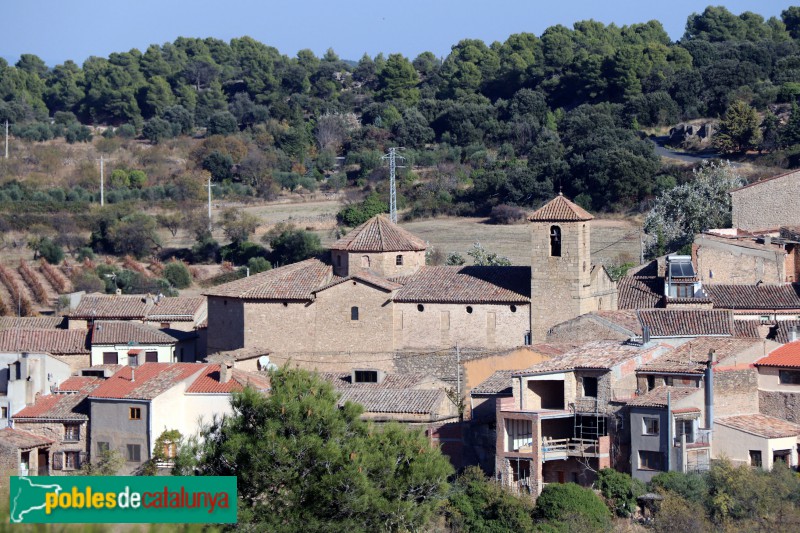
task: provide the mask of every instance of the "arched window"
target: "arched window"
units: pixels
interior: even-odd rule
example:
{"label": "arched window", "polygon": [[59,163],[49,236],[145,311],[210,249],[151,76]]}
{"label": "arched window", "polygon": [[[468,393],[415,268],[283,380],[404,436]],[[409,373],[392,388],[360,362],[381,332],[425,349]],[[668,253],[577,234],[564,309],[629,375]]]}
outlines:
{"label": "arched window", "polygon": [[352,308],[351,306],[351,321],[358,321],[359,319],[359,309],[357,306],[353,306]]}
{"label": "arched window", "polygon": [[550,229],[550,255],[553,257],[561,257],[561,232],[560,227],[553,225]]}
{"label": "arched window", "polygon": [[365,255],[361,257],[361,267],[364,268],[369,268],[370,266],[370,260],[369,256]]}

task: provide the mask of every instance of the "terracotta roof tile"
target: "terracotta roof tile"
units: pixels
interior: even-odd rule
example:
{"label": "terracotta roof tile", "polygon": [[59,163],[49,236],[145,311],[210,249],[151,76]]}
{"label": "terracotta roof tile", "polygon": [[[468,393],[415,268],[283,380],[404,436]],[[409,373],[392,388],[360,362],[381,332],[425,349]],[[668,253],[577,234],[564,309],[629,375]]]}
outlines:
{"label": "terracotta roof tile", "polygon": [[733,336],[734,332],[733,320],[731,310],[683,309],[646,309],[638,311],[642,327],[649,327],[651,338],[660,337],[685,337],[708,336]]}
{"label": "terracotta roof tile", "polygon": [[53,444],[54,441],[28,432],[8,427],[0,430],[0,446],[9,448],[26,449]]}
{"label": "terracotta roof tile", "polygon": [[594,341],[580,346],[562,355],[534,365],[524,370],[514,371],[512,375],[521,376],[543,373],[565,371],[571,371],[577,369],[591,369],[608,370],[628,360],[637,358],[660,348],[656,346],[643,347],[637,345],[621,343],[617,341]]}
{"label": "terracotta roof tile", "polygon": [[90,353],[87,343],[88,332],[85,330],[38,329],[14,330],[0,330],[0,351],[7,352],[21,352],[48,353],[54,355],[73,355]]}
{"label": "terracotta roof tile", "polygon": [[34,404],[28,406],[13,416],[14,419],[78,420],[88,420],[88,407],[84,401],[90,393],[104,381],[99,378],[71,377],[59,387],[58,391],[76,391],[71,393],[58,392],[37,398]]}
{"label": "terracotta roof tile", "polygon": [[791,341],[789,334],[792,327],[800,328],[800,320],[779,320],[774,326],[772,331],[770,333],[770,338],[780,343],[785,344]]}
{"label": "terracotta roof tile", "polygon": [[343,405],[348,401],[362,405],[366,413],[428,414],[437,414],[439,407],[446,398],[446,393],[442,390],[377,389],[354,389],[342,389],[338,405]]}
{"label": "terracotta roof tile", "polygon": [[393,302],[428,303],[442,302],[457,303],[526,303],[530,302],[530,267],[508,266],[427,266],[410,276],[391,279],[404,286],[394,295]]}
{"label": "terracotta roof tile", "polygon": [[555,222],[564,221],[587,221],[595,218],[591,214],[576,204],[569,200],[561,194],[560,194],[537,210],[528,217],[528,221],[551,221]]}
{"label": "terracotta roof tile", "polygon": [[153,321],[160,321],[164,320],[173,321],[193,321],[205,304],[206,300],[204,297],[164,297],[148,309],[146,320]]}
{"label": "terracotta roof tile", "polygon": [[359,280],[385,290],[390,291],[396,290],[402,287],[402,285],[368,272],[361,271],[357,273],[346,277],[336,276],[333,277],[330,282],[314,291],[315,293],[320,292],[332,287],[351,280]]}
{"label": "terracotta roof tile", "polygon": [[331,266],[317,259],[309,259],[301,262],[266,271],[209,289],[205,294],[209,296],[216,296],[247,299],[309,300],[313,298],[313,292],[331,280],[332,276],[332,270]]}
{"label": "terracotta roof tile", "polygon": [[618,309],[622,310],[629,309],[642,309],[659,307],[663,298],[664,282],[663,278],[655,276],[624,276],[618,282]]}
{"label": "terracotta roof tile", "polygon": [[382,215],[377,215],[353,230],[344,237],[332,244],[330,248],[334,250],[342,250],[356,252],[385,252],[408,251],[424,251],[427,247],[426,242],[399,226],[393,223],[386,217]]}
{"label": "terracotta roof tile", "polygon": [[395,373],[387,374],[381,383],[351,383],[351,373],[319,373],[320,377],[331,383],[336,390],[362,389],[413,389],[431,379],[428,373],[416,372],[400,374]]}
{"label": "terracotta roof tile", "polygon": [[717,364],[731,362],[729,359],[749,348],[761,343],[760,339],[746,339],[727,337],[698,337],[682,344],[653,362],[641,365],[636,372],[655,373],[661,373],[702,374],[705,369],[709,351],[713,350],[715,354],[715,360]]}
{"label": "terracotta roof tile", "polygon": [[697,388],[681,387],[659,386],[646,393],[628,401],[627,405],[631,407],[667,407],[667,398],[668,392],[672,402],[684,399],[693,394],[698,393],[702,394],[702,389]]}
{"label": "terracotta roof tile", "polygon": [[125,367],[106,380],[90,394],[90,398],[125,399],[134,399],[151,400],[183,380],[204,371],[203,365],[195,363],[146,363],[136,368]]}
{"label": "terracotta roof tile", "polygon": [[782,367],[800,368],[800,341],[796,341],[785,344],[774,350],[769,354],[754,363],[757,366]]}
{"label": "terracotta roof tile", "polygon": [[501,370],[496,372],[475,387],[471,389],[471,395],[493,395],[495,394],[512,395],[512,377],[515,371],[513,370]]}
{"label": "terracotta roof tile", "polygon": [[87,389],[92,389],[99,383],[98,378],[87,376],[71,376],[57,386],[57,392],[78,392]]}
{"label": "terracotta roof tile", "polygon": [[607,323],[627,331],[635,335],[641,335],[642,331],[638,316],[635,310],[621,310],[617,311],[599,311],[592,313],[594,318],[601,323]]}
{"label": "terracotta roof tile", "polygon": [[178,339],[160,330],[148,325],[131,322],[105,321],[97,321],[92,331],[92,337],[91,341],[93,345],[130,344],[134,345],[149,344],[166,344],[170,345],[176,343]]}
{"label": "terracotta roof tile", "polygon": [[750,414],[719,418],[715,418],[715,423],[749,433],[765,438],[771,439],[776,438],[800,436],[800,425],[789,422],[785,420],[761,414]]}
{"label": "terracotta roof tile", "polygon": [[69,318],[86,319],[143,319],[146,315],[149,306],[146,295],[87,295],[82,297],[76,309],[69,314]]}
{"label": "terracotta roof tile", "polygon": [[749,338],[756,339],[761,338],[759,331],[760,321],[758,320],[734,320],[734,333],[737,338]]}
{"label": "terracotta roof tile", "polygon": [[0,317],[0,329],[63,329],[65,320],[62,316],[40,316],[38,317]]}
{"label": "terracotta roof tile", "polygon": [[703,288],[712,301],[715,308],[728,309],[760,309],[771,310],[784,309],[795,310],[800,309],[800,296],[798,292],[799,285],[795,284],[770,285],[766,284],[753,285],[704,284]]}
{"label": "terracotta roof tile", "polygon": [[230,369],[231,375],[230,379],[225,383],[220,382],[220,364],[206,365],[204,370],[190,385],[186,391],[187,393],[220,394],[227,394],[237,391],[241,391],[248,385],[262,391],[270,389],[270,381],[268,375],[261,373],[255,373],[247,372],[237,369]]}

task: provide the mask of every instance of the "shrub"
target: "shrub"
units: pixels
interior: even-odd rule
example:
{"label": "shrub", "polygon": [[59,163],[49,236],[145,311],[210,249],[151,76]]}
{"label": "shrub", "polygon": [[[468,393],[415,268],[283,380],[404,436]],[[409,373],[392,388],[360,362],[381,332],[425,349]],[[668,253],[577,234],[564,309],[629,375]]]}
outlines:
{"label": "shrub", "polygon": [[247,265],[251,275],[265,271],[270,270],[272,267],[271,263],[266,259],[262,257],[253,257],[248,260]]}
{"label": "shrub", "polygon": [[50,239],[45,237],[39,242],[38,249],[39,255],[45,259],[49,264],[59,264],[64,258],[64,253],[62,247]]}
{"label": "shrub", "polygon": [[238,131],[238,124],[236,119],[229,111],[219,111],[210,116],[208,120],[207,131],[208,135],[213,135],[217,134],[222,135],[227,135]]}
{"label": "shrub", "polygon": [[551,522],[573,524],[579,525],[581,529],[592,531],[602,531],[610,528],[611,523],[609,510],[600,498],[590,489],[584,488],[572,483],[564,484],[550,484],[546,486],[537,500],[535,511],[537,517]]}
{"label": "shrub", "polygon": [[164,266],[163,273],[163,277],[174,287],[180,289],[184,289],[190,286],[192,282],[191,274],[185,264],[181,261],[171,261]]}
{"label": "shrub", "polygon": [[137,132],[135,126],[131,124],[124,124],[115,130],[118,136],[128,139],[132,139],[136,137]]}
{"label": "shrub", "polygon": [[453,486],[446,510],[449,525],[452,531],[502,531],[515,531],[519,532],[532,531],[534,527],[532,516],[533,507],[529,500],[521,498],[488,479],[478,467],[469,467],[456,480]]}
{"label": "shrub", "polygon": [[337,218],[340,224],[351,227],[357,226],[365,222],[377,214],[386,213],[390,210],[387,203],[380,198],[377,193],[372,193],[363,201],[359,203],[346,206],[337,214]]}
{"label": "shrub", "polygon": [[645,492],[643,484],[629,475],[622,473],[610,468],[606,468],[599,471],[596,486],[601,492],[611,510],[619,516],[624,517],[630,516],[636,509],[636,498]]}
{"label": "shrub", "polygon": [[492,208],[490,216],[490,220],[495,224],[501,224],[506,225],[522,223],[525,219],[525,211],[518,207],[505,204],[501,204]]}

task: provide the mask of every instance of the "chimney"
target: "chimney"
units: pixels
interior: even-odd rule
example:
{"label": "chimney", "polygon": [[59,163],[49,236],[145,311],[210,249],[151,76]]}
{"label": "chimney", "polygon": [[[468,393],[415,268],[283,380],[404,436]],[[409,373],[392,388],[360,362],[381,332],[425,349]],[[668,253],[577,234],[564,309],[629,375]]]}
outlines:
{"label": "chimney", "polygon": [[131,382],[135,382],[135,371],[133,367],[131,367]]}
{"label": "chimney", "polygon": [[789,342],[793,342],[798,340],[798,327],[797,325],[793,325],[789,327],[788,332],[788,340]]}
{"label": "chimney", "polygon": [[766,234],[763,238],[764,245],[768,246],[771,245],[772,241],[772,237],[767,235]]}
{"label": "chimney", "polygon": [[706,429],[711,430],[713,429],[713,396],[714,392],[713,375],[713,366],[715,355],[714,351],[710,350],[708,354],[708,359],[706,363],[705,376],[705,405],[706,425]]}
{"label": "chimney", "polygon": [[220,383],[226,383],[230,380],[231,376],[231,366],[226,362],[222,362],[220,365]]}
{"label": "chimney", "polygon": [[649,343],[650,341],[650,330],[649,326],[643,326],[643,331],[642,344],[645,345]]}

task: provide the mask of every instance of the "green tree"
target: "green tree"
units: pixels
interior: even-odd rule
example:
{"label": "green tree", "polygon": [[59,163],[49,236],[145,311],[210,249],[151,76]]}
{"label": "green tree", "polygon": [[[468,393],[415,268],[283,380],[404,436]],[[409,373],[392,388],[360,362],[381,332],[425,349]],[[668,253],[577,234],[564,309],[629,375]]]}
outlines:
{"label": "green tree", "polygon": [[119,450],[106,449],[99,452],[92,462],[88,461],[81,465],[80,474],[90,476],[115,476],[125,464],[125,459]]}
{"label": "green tree", "polygon": [[374,216],[379,214],[388,212],[388,203],[382,200],[377,193],[371,193],[366,199],[359,203],[349,205],[340,210],[337,216],[338,221],[342,224],[349,227],[354,227],[362,224]]}
{"label": "green tree", "polygon": [[228,208],[222,212],[220,219],[220,223],[227,238],[234,243],[243,243],[253,234],[261,223],[261,220],[256,216],[248,212],[232,208]]}
{"label": "green tree", "polygon": [[60,264],[64,258],[64,253],[62,247],[52,240],[50,238],[44,237],[38,243],[36,250],[37,253],[49,263],[53,265]]}
{"label": "green tree", "polygon": [[521,532],[534,530],[533,516],[533,505],[526,499],[513,494],[505,488],[487,478],[480,468],[472,466],[466,469],[455,481],[451,489],[446,510],[447,520],[452,531],[496,532],[507,531]]}
{"label": "green tree", "polygon": [[[467,255],[473,258],[473,263],[477,266],[510,266],[511,264],[510,260],[506,257],[500,256],[495,252],[490,252],[484,249],[482,245],[477,241],[467,253]],[[448,257],[448,265],[450,260]]]}
{"label": "green tree", "polygon": [[419,102],[420,94],[417,85],[419,81],[418,75],[411,62],[401,54],[390,54],[384,66],[378,74],[378,97],[384,101],[397,101],[407,106],[411,106]]}
{"label": "green tree", "polygon": [[636,498],[645,492],[645,488],[643,484],[633,479],[630,475],[619,472],[611,468],[604,468],[598,472],[598,478],[595,485],[606,500],[612,512],[622,517],[628,517],[636,511]]}
{"label": "green tree", "polygon": [[144,138],[150,141],[154,144],[158,144],[173,137],[174,135],[173,129],[170,123],[163,119],[158,117],[154,117],[146,122],[142,130],[142,134]]}
{"label": "green tree", "polygon": [[152,252],[161,245],[160,239],[157,233],[157,223],[154,217],[143,213],[133,213],[122,218],[108,228],[108,240],[115,252],[121,255],[127,254],[140,258]]}
{"label": "green tree", "polygon": [[247,263],[247,267],[251,275],[266,271],[271,269],[272,267],[271,263],[266,259],[262,257],[251,257]]}
{"label": "green tree", "polygon": [[361,406],[347,402],[341,407],[331,385],[306,371],[297,369],[282,369],[270,373],[271,393],[266,397],[249,388],[232,398],[233,415],[217,421],[204,431],[197,467],[203,475],[237,475],[240,523],[272,531],[406,531],[423,528],[443,501],[452,467],[436,448],[431,448],[423,434],[392,423],[376,428],[360,420]]}
{"label": "green tree", "polygon": [[609,529],[611,524],[611,514],[606,506],[591,489],[581,487],[573,483],[551,483],[545,487],[536,502],[535,513],[537,517],[548,521],[550,525],[557,526],[562,523],[568,531],[604,531]]}
{"label": "green tree", "polygon": [[238,131],[238,126],[236,118],[229,111],[218,111],[210,116],[207,123],[207,131],[208,135],[228,135]]}
{"label": "green tree", "polygon": [[800,144],[800,106],[793,102],[789,118],[785,126],[781,129],[779,134],[780,140],[780,145],[783,147],[788,147]]}
{"label": "green tree", "polygon": [[322,251],[320,237],[314,233],[291,226],[279,228],[277,232],[275,231],[265,234],[263,239],[265,243],[268,243],[272,251],[270,256],[272,264],[285,265],[304,260],[315,256]]}
{"label": "green tree", "polygon": [[721,152],[743,152],[758,147],[762,139],[762,133],[759,125],[760,121],[756,110],[741,100],[730,104],[723,118],[720,122],[718,131],[714,137],[714,144]]}
{"label": "green tree", "polygon": [[192,277],[185,263],[181,261],[174,260],[167,263],[164,268],[163,277],[174,287],[178,289],[185,289],[192,285]]}

